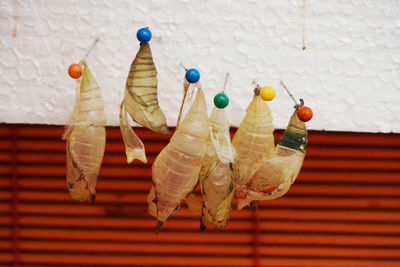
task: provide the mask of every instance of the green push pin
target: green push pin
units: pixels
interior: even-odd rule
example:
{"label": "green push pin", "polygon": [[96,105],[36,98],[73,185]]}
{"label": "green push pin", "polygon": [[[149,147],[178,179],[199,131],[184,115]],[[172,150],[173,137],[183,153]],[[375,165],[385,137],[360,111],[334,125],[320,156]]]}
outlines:
{"label": "green push pin", "polygon": [[214,98],[214,103],[216,107],[222,109],[226,107],[229,103],[229,99],[227,95],[224,93],[218,93]]}
{"label": "green push pin", "polygon": [[224,86],[224,90],[216,95],[215,94],[214,100],[214,104],[217,108],[222,109],[226,107],[229,103],[229,98],[224,92],[225,89],[229,78],[229,73],[227,73],[226,76]]}

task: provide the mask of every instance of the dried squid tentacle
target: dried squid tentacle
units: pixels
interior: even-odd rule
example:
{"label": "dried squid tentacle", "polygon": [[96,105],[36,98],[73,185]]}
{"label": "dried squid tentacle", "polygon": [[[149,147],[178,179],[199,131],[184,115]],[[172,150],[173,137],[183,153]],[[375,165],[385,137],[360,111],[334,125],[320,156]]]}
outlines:
{"label": "dried squid tentacle", "polygon": [[90,201],[93,205],[95,201],[97,180],[103,158],[106,138],[105,133],[106,118],[104,112],[104,103],[101,97],[101,91],[98,85],[85,62],[83,62],[84,68],[79,95],[75,108],[73,125],[64,136],[67,140],[66,154],[67,160],[67,185],[71,195],[76,201]]}
{"label": "dried squid tentacle", "polygon": [[147,163],[147,160],[143,143],[140,139],[135,133],[130,126],[127,118],[127,114],[124,102],[123,100],[120,107],[120,128],[123,139],[126,149],[127,163],[131,163],[133,160],[137,159],[143,162],[143,163]]}
{"label": "dried squid tentacle", "polygon": [[164,134],[168,134],[169,130],[167,126],[165,116],[159,105],[157,95],[157,88],[158,84],[157,75],[157,71],[153,61],[152,55],[149,43],[146,42],[141,44],[140,48],[136,56],[131,65],[129,74],[127,80],[125,90],[124,100],[126,107],[126,109],[134,121],[153,131]]}
{"label": "dried squid tentacle", "polygon": [[152,174],[153,186],[147,198],[150,214],[158,220],[157,228],[160,228],[165,221],[176,211],[178,210],[181,204],[192,191],[198,182],[198,177],[202,161],[207,148],[207,141],[209,133],[209,124],[207,116],[207,108],[203,93],[199,83],[191,86],[197,86],[198,90],[196,97],[193,103],[185,117],[173,135],[170,142],[160,153],[155,160],[152,166]]}
{"label": "dried squid tentacle", "polygon": [[287,128],[278,144],[275,148],[273,154],[270,159],[264,162],[252,178],[248,186],[245,198],[239,198],[238,203],[238,207],[239,209],[247,205],[254,200],[266,200],[275,199],[280,197],[287,193],[291,185],[295,180],[299,173],[305,157],[307,144],[307,132],[305,123],[298,118],[296,109],[290,120]]}
{"label": "dried squid tentacle", "polygon": [[236,151],[236,155],[234,163],[234,170],[237,178],[238,192],[248,183],[250,179],[265,160],[271,156],[274,148],[274,139],[273,134],[274,128],[272,123],[272,119],[268,105],[261,98],[258,91],[256,89],[253,98],[246,111],[246,114],[233,138],[232,143]]}
{"label": "dried squid tentacle", "polygon": [[210,116],[211,128],[207,152],[203,162],[202,168],[199,177],[203,201],[203,205],[200,229],[204,230],[209,222],[213,224],[218,228],[224,228],[230,216],[233,198],[234,196],[236,179],[233,176],[233,170],[232,166],[234,151],[230,141],[229,125],[225,110],[219,109],[215,107]]}

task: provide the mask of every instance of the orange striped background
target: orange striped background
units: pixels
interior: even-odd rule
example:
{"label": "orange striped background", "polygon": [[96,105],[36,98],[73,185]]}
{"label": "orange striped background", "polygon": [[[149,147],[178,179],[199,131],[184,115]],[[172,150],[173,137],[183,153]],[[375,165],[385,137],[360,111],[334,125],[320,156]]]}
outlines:
{"label": "orange striped background", "polygon": [[[232,217],[225,230],[215,230],[210,227],[204,232],[199,231],[199,220],[184,206],[175,216],[169,219],[160,233],[154,234],[155,220],[147,214],[145,199],[151,184],[151,164],[158,153],[167,143],[170,136],[164,136],[142,129],[135,129],[145,144],[149,164],[134,163],[127,166],[119,128],[107,127],[107,146],[98,184],[97,204],[93,206],[73,202],[65,186],[65,143],[60,139],[64,128],[56,126],[19,125],[2,124],[0,131],[0,266],[110,266],[114,267],[131,266],[275,266],[400,266],[400,134],[341,133],[313,131],[309,132],[309,149],[300,175],[287,195],[277,200],[259,203],[259,210],[255,213],[249,209],[232,212]],[[280,138],[282,132],[277,130],[276,139]]]}

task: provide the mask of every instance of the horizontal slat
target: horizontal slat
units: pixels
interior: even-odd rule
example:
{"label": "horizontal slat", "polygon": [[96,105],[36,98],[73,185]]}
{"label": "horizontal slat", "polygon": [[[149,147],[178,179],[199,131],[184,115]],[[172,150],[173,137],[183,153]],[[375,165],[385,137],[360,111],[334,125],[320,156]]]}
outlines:
{"label": "horizontal slat", "polygon": [[[397,198],[380,198],[372,199],[367,197],[353,198],[348,198],[344,197],[340,198],[324,196],[324,198],[316,197],[311,194],[309,195],[305,194],[301,198],[296,195],[293,197],[289,194],[283,198],[272,201],[258,201],[259,207],[273,208],[276,207],[289,207],[296,208],[301,207],[320,208],[324,207],[331,208],[338,208],[373,209],[378,210],[393,209],[400,208],[400,196]],[[67,203],[72,203],[72,201],[65,186],[60,189],[65,192],[36,190],[35,191],[25,190],[19,192],[19,198],[21,202],[32,202],[45,203],[49,202],[58,203],[62,202]],[[151,186],[146,183],[142,194],[138,192],[134,194],[124,193],[116,193],[104,190],[100,190],[95,202],[99,204],[107,203],[105,204],[119,203],[123,202],[126,206],[132,203],[143,203],[143,201],[147,196],[147,189]],[[9,200],[13,196],[11,191],[0,191],[0,200]],[[112,187],[105,187],[108,189],[115,189]]]}
{"label": "horizontal slat", "polygon": [[[301,182],[293,184],[288,194],[289,196],[292,194],[297,196],[301,195],[306,197],[314,194],[328,196],[336,196],[340,195],[345,196],[364,196],[368,195],[375,196],[396,198],[400,198],[400,186],[382,185],[362,185],[362,186],[350,184],[339,185],[309,184],[303,184]],[[111,179],[101,179],[101,176],[98,181],[98,186],[97,188],[99,192],[116,191],[121,193],[134,191],[147,192],[150,190],[152,184],[150,177],[142,179],[135,179],[133,178],[129,180]],[[34,179],[20,178],[19,182],[21,190],[40,189],[59,189],[64,191],[66,184],[65,179],[39,179],[41,178]]]}
{"label": "horizontal slat", "polygon": [[[76,255],[66,254],[61,254],[45,253],[41,254],[33,253],[31,254],[25,253],[21,255],[21,261],[26,262],[34,262],[38,263],[45,262],[56,264],[61,262],[75,265],[86,264],[124,264],[129,265],[133,262],[138,265],[147,266],[145,265],[161,264],[165,266],[188,266],[187,259],[181,255],[171,255],[163,257],[156,255],[151,256],[135,255],[107,255],[101,254],[90,257],[86,255],[74,254]],[[247,266],[251,265],[251,260],[247,257],[235,257],[234,260],[229,257],[212,257],[212,261],[208,258],[193,255],[189,257],[190,261],[194,263],[192,266]]]}
{"label": "horizontal slat", "polygon": [[[327,220],[369,221],[382,222],[389,222],[400,221],[400,212],[374,210],[336,209],[331,210],[303,208],[294,209],[290,208],[274,208],[272,209],[260,209],[257,214],[261,218],[298,219]],[[108,214],[118,214],[126,216],[132,216],[132,214],[146,214],[147,210],[147,205],[133,206],[115,206],[117,207],[94,205],[96,206],[73,204],[69,205],[63,204],[53,205],[20,203],[18,207],[18,212],[25,214],[59,215],[68,214],[76,216],[80,215],[85,216],[102,216]],[[245,209],[240,211],[234,210],[231,217],[248,217],[249,210]],[[187,216],[192,217],[192,212],[186,209],[180,209],[173,217],[183,217]],[[0,203],[0,212],[10,212],[12,207]]]}
{"label": "horizontal slat", "polygon": [[306,170],[302,169],[297,179],[296,180],[296,184],[301,181],[304,182],[324,184],[331,183],[339,183],[343,184],[354,183],[358,183],[359,185],[378,184],[389,183],[393,185],[399,186],[400,182],[400,172],[374,171],[376,172],[368,171],[350,171],[331,170],[327,171],[321,170]]}
{"label": "horizontal slat", "polygon": [[[362,148],[364,149],[343,147],[344,148],[332,147],[311,147],[307,151],[307,160],[326,158],[328,160],[336,161],[341,159],[345,159],[350,161],[355,160],[383,161],[385,160],[390,161],[400,160],[400,150],[397,148]],[[17,148],[20,151],[18,155],[18,161],[21,163],[37,163],[37,164],[50,162],[55,163],[65,163],[65,142],[50,142],[45,140],[41,141],[27,140],[21,140],[23,141],[18,141]],[[106,154],[109,157],[104,158],[105,162],[110,164],[115,163],[125,163],[125,148],[123,144],[124,143],[108,142],[106,146]],[[145,150],[148,155],[156,154],[166,146],[166,143],[158,142],[154,142],[145,144]],[[11,148],[10,141],[4,140],[0,140],[0,148]],[[4,161],[9,162],[11,159],[9,154],[3,152],[0,156],[0,161]]]}
{"label": "horizontal slat", "polygon": [[[173,246],[166,244],[126,243],[122,244],[114,243],[106,245],[100,243],[66,242],[54,242],[46,243],[38,241],[21,241],[20,247],[23,253],[26,252],[40,254],[44,251],[50,251],[57,254],[61,253],[76,254],[86,253],[91,254],[97,254],[92,257],[103,254],[115,254],[120,255],[137,254],[147,254],[152,253],[160,255],[171,254],[175,254],[195,256],[222,257],[220,256],[250,257],[253,249],[249,246],[215,245],[216,244],[198,245],[194,246],[187,244],[176,244]],[[400,250],[398,249],[343,248],[325,247],[308,247],[290,246],[278,247],[273,245],[268,247],[262,247],[259,252],[262,257],[292,255],[292,257],[300,257],[307,255],[317,257],[328,257],[326,258],[337,257],[360,258],[366,259],[371,258],[375,259],[398,258]]]}
{"label": "horizontal slat", "polygon": [[[327,232],[328,233],[350,233],[363,235],[368,234],[389,234],[400,235],[400,229],[396,223],[390,224],[347,222],[307,221],[283,220],[266,218],[260,222],[260,228],[264,231],[270,232],[277,231],[287,231],[303,233]],[[138,228],[154,230],[154,219],[149,217],[139,218],[91,217],[80,220],[70,217],[42,216],[38,217],[32,216],[20,216],[20,221],[21,227],[40,228],[49,227],[79,229],[107,229],[111,231],[118,231]],[[190,219],[181,219],[179,220],[172,218],[168,222],[168,230],[185,230],[198,231],[199,218],[193,217]],[[254,224],[253,220],[249,217],[238,221],[237,218],[232,218],[226,228],[227,233],[239,231],[246,231],[253,228]],[[214,229],[211,224],[208,229]]]}
{"label": "horizontal slat", "polygon": [[[258,218],[258,249],[260,266],[400,266],[400,256],[400,134],[343,133],[310,131],[308,150],[301,173],[287,195],[280,199],[271,201],[260,201],[256,215],[248,208],[238,211],[233,209],[230,221],[225,230],[220,231],[209,225],[205,232],[199,231],[199,219],[184,206],[167,221],[159,234],[154,234],[156,220],[148,214],[146,197],[151,185],[151,165],[159,151],[166,146],[171,135],[161,135],[142,128],[134,129],[145,144],[149,163],[126,164],[125,150],[118,127],[107,127],[107,141],[104,159],[98,182],[96,205],[75,203],[71,198],[66,187],[65,176],[65,141],[60,140],[64,129],[60,126],[19,125],[13,126],[0,124],[0,265],[12,265],[12,241],[13,232],[11,214],[13,160],[11,156],[13,132],[17,135],[17,156],[19,232],[22,266],[109,266],[250,266],[254,265],[253,246],[256,223],[253,218]],[[275,141],[279,140],[283,131],[279,130],[275,132]]]}
{"label": "horizontal slat", "polygon": [[208,231],[204,232],[197,231],[195,232],[178,232],[165,230],[158,234],[153,232],[141,231],[114,231],[96,230],[92,231],[72,229],[59,229],[21,228],[20,233],[21,239],[37,239],[66,240],[90,240],[94,241],[98,240],[111,242],[126,241],[133,242],[137,241],[156,242],[168,242],[172,240],[175,242],[202,243],[206,242],[219,243],[225,243],[228,241],[232,244],[243,244],[252,242],[253,238],[251,232],[247,233],[237,233],[233,235],[223,232]]}
{"label": "horizontal slat", "polygon": [[[91,241],[112,242],[154,242],[158,243],[163,242],[171,242],[171,244],[184,242],[189,245],[195,245],[198,243],[206,243],[225,244],[228,242],[232,244],[250,245],[252,241],[252,232],[248,233],[238,233],[214,231],[208,231],[202,232],[196,231],[190,232],[165,230],[156,235],[154,232],[140,231],[115,231],[99,230],[59,229],[21,228],[20,235],[22,240],[40,240],[44,239],[57,241],[72,241],[87,242]],[[275,244],[315,246],[319,245],[323,246],[330,245],[328,246],[344,247],[348,246],[361,247],[365,246],[376,247],[386,247],[390,246],[399,249],[400,236],[396,235],[372,234],[350,234],[345,232],[341,233],[315,232],[312,234],[306,232],[284,231],[275,230],[267,233],[262,232],[259,238],[261,244]]]}
{"label": "horizontal slat", "polygon": [[321,258],[302,256],[304,257],[293,257],[283,256],[279,258],[273,257],[265,257],[261,258],[260,263],[261,266],[274,266],[297,267],[334,267],[338,266],[355,267],[375,267],[380,266],[391,267],[395,267],[399,266],[400,260],[385,260],[357,259],[356,257],[352,257],[343,259],[339,259],[331,257]]}
{"label": "horizontal slat", "polygon": [[21,241],[20,246],[21,250],[39,253],[42,251],[53,251],[57,253],[67,252],[68,253],[86,252],[91,253],[101,253],[110,254],[114,253],[127,254],[151,253],[160,254],[190,254],[195,255],[208,254],[211,256],[220,256],[236,254],[238,256],[250,256],[252,252],[252,248],[246,244],[242,245],[214,244],[208,244],[204,245],[200,244],[175,244],[172,246],[167,243],[109,243],[106,247],[103,243],[65,242],[49,242],[47,243],[39,241]]}

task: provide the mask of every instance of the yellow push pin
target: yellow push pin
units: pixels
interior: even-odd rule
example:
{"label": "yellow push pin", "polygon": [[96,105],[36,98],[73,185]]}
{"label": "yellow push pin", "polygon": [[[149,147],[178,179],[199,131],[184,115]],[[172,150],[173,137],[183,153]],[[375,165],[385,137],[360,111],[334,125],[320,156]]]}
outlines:
{"label": "yellow push pin", "polygon": [[274,88],[273,88],[269,86],[266,86],[262,88],[260,92],[261,98],[266,101],[271,101],[275,96],[275,92]]}

